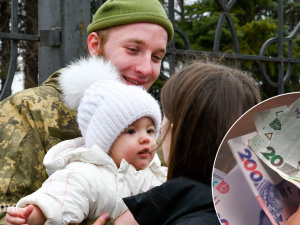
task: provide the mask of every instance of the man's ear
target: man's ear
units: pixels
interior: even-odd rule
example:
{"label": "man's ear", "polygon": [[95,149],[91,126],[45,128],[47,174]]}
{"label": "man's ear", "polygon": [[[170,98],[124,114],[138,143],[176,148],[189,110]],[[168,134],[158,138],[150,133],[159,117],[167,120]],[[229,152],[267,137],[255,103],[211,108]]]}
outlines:
{"label": "man's ear", "polygon": [[100,43],[100,39],[97,33],[95,32],[91,32],[93,33],[90,33],[87,39],[87,43],[89,52],[91,56],[95,56],[98,55]]}

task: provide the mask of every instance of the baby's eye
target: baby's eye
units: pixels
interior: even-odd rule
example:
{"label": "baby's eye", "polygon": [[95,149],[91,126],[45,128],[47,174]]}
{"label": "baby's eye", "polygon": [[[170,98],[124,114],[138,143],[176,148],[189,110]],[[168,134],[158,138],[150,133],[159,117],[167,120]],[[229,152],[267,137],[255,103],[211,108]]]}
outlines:
{"label": "baby's eye", "polygon": [[130,129],[125,132],[128,134],[134,134],[135,132],[135,130],[134,129]]}
{"label": "baby's eye", "polygon": [[148,133],[150,134],[155,133],[155,129],[148,129],[147,132]]}

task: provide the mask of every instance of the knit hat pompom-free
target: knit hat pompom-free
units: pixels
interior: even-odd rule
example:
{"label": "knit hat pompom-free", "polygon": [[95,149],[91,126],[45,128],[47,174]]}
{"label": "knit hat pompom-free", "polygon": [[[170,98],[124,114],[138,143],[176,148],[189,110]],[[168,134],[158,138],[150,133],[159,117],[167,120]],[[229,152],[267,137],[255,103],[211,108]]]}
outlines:
{"label": "knit hat pompom-free", "polygon": [[168,35],[168,43],[170,43],[174,35],[174,31],[173,26],[171,22],[168,18],[166,12],[161,4],[158,0],[107,0],[96,12],[94,16],[91,24],[87,27],[88,34],[95,31],[111,27],[128,24],[137,23],[152,23],[157,24],[161,26],[167,31]]}
{"label": "knit hat pompom-free", "polygon": [[77,119],[80,131],[85,141],[85,147],[90,148],[95,144],[100,146],[105,152],[109,151],[112,145],[120,134],[130,125],[137,120],[143,117],[148,117],[153,120],[156,131],[156,137],[158,136],[161,123],[161,111],[158,102],[141,86],[128,85],[122,82],[119,74],[113,65],[102,58],[98,57],[96,58],[82,59],[72,64],[63,70],[59,78],[59,82],[62,88],[63,95],[63,99],[68,106],[77,107]]}

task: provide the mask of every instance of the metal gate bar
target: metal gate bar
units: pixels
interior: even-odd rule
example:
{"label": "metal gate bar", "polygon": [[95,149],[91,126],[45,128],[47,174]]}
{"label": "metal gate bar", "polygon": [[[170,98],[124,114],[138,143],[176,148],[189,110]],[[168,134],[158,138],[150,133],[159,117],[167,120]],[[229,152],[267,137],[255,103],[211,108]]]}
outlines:
{"label": "metal gate bar", "polygon": [[[86,38],[86,27],[90,20],[90,1],[76,0],[76,4],[70,4],[68,0],[51,1],[47,0],[39,0],[39,7],[46,7],[48,10],[40,10],[46,12],[51,8],[56,12],[57,10],[57,17],[47,14],[39,16],[39,35],[18,34],[18,0],[11,0],[11,13],[12,17],[11,22],[11,33],[0,32],[0,39],[11,39],[11,54],[9,68],[5,84],[2,85],[0,100],[10,95],[11,86],[16,69],[18,45],[18,41],[22,40],[27,41],[35,41],[39,42],[39,49],[43,48],[43,52],[39,52],[39,61],[44,67],[39,69],[40,83],[48,77],[51,73],[65,65],[71,58],[75,58],[84,53],[84,49]],[[267,82],[271,85],[278,88],[278,94],[284,93],[284,85],[290,80],[293,64],[300,64],[300,59],[293,58],[293,41],[300,32],[300,21],[295,27],[293,31],[286,37],[283,36],[283,0],[278,0],[278,37],[271,38],[264,43],[260,51],[259,55],[250,55],[240,54],[240,50],[239,43],[234,25],[230,15],[230,10],[237,1],[233,0],[229,1],[225,0],[215,0],[221,11],[221,14],[217,25],[212,52],[200,51],[191,50],[191,45],[189,39],[182,29],[176,26],[174,17],[175,7],[174,0],[168,0],[168,15],[174,26],[175,31],[184,42],[184,49],[176,49],[174,39],[169,45],[167,51],[167,56],[170,67],[170,74],[174,73],[176,65],[176,56],[200,56],[221,57],[227,59],[235,60],[236,67],[239,67],[241,61],[246,60],[258,61],[260,70]],[[234,54],[224,53],[220,52],[220,41],[222,33],[222,28],[226,22],[231,33],[234,49]],[[278,82],[272,81],[271,76],[267,74],[265,67],[265,62],[273,62],[278,64]],[[278,53],[276,57],[266,56],[266,53],[269,46],[278,43]],[[57,18],[61,13],[62,10],[65,14],[72,16],[71,19],[64,16],[65,22]],[[288,56],[284,57],[283,52],[284,42],[288,42]],[[72,39],[74,32],[79,32],[81,37]],[[98,7],[103,4],[103,0],[94,0]],[[45,25],[46,21],[50,20],[56,27],[50,23]],[[74,48],[72,44],[78,43],[78,47]],[[285,64],[287,68],[284,75],[284,68]],[[43,17],[52,16],[51,19]],[[162,73],[161,77],[167,79]],[[59,4],[54,7],[53,4]],[[71,32],[66,35],[65,32]]]}

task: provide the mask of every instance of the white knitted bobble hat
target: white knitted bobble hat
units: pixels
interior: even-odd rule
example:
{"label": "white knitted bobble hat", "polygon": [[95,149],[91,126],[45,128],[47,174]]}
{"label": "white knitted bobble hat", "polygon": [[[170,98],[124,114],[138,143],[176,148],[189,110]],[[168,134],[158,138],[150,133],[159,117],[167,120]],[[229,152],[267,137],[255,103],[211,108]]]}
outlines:
{"label": "white knitted bobble hat", "polygon": [[120,134],[130,125],[137,120],[143,117],[149,117],[153,120],[156,130],[156,136],[158,136],[161,122],[161,112],[158,102],[148,93],[142,87],[124,84],[121,80],[120,76],[112,64],[100,58],[92,58],[82,59],[72,64],[60,75],[59,82],[62,88],[64,101],[70,108],[74,108],[78,107],[77,118],[80,130],[85,141],[85,146],[89,148],[96,144],[100,146],[105,152],[109,151],[112,145]]}

